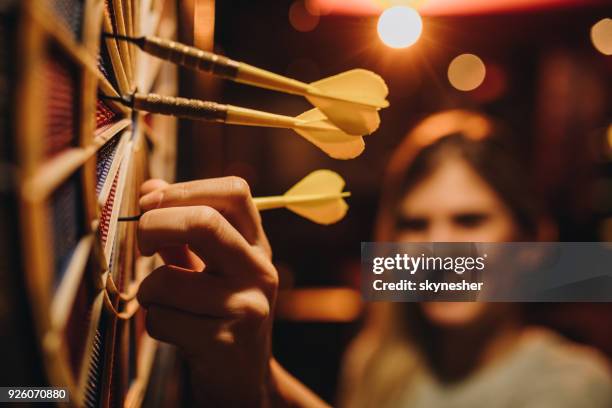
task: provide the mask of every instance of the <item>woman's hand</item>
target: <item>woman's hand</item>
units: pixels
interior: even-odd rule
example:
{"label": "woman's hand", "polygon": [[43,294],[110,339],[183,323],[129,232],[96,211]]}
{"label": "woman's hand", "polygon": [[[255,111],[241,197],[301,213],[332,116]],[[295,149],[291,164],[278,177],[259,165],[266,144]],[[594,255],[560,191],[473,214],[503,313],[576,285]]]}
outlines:
{"label": "woman's hand", "polygon": [[138,294],[139,303],[147,309],[146,327],[152,337],[178,346],[185,354],[190,364],[193,388],[199,401],[208,406],[227,405],[259,406],[268,404],[270,396],[269,381],[272,314],[276,297],[278,282],[277,272],[271,262],[271,250],[261,224],[259,213],[252,200],[247,182],[239,178],[227,177],[169,185],[161,180],[150,180],[143,184],[140,205],[145,214],[141,217],[138,227],[138,241],[141,252],[145,255],[160,254],[166,264],[155,270],[141,283]]}

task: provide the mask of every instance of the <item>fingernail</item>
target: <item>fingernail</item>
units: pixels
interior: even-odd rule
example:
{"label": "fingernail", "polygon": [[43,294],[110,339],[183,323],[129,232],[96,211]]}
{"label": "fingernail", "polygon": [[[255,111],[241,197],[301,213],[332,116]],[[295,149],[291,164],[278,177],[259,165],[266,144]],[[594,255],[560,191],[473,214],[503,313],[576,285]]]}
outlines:
{"label": "fingernail", "polygon": [[154,191],[142,197],[139,202],[140,207],[145,210],[159,208],[163,199],[163,192],[159,191]]}

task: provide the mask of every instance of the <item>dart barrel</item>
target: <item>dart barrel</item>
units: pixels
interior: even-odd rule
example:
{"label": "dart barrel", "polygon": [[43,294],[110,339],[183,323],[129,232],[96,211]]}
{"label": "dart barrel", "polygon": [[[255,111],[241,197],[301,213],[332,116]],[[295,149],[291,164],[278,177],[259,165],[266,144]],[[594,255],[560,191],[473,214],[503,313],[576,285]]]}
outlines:
{"label": "dart barrel", "polygon": [[191,119],[222,122],[226,121],[228,108],[224,105],[213,102],[178,97],[164,96],[156,94],[135,94],[132,98],[132,106],[136,110]]}
{"label": "dart barrel", "polygon": [[234,79],[238,75],[239,63],[231,59],[193,47],[188,46],[184,44],[156,37],[146,37],[141,40],[137,40],[136,43],[141,46],[143,50],[158,57],[189,68],[197,69],[212,73],[228,79]]}

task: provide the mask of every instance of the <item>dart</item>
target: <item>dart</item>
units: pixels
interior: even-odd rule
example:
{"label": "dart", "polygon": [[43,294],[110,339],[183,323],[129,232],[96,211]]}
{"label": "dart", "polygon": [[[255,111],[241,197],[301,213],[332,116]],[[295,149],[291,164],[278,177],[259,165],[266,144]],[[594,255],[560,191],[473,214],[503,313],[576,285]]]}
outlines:
{"label": "dart", "polygon": [[318,224],[328,225],[340,221],[346,214],[348,206],[344,199],[350,196],[350,192],[342,192],[345,182],[341,176],[331,170],[317,170],[308,175],[296,184],[283,195],[277,196],[254,198],[255,205],[260,210],[264,210],[284,207],[297,214]]}
{"label": "dart", "polygon": [[104,98],[118,101],[138,111],[144,111],[152,113],[176,116],[185,118],[220,122],[231,124],[292,129],[301,136],[333,158],[338,159],[350,159],[358,156],[363,152],[365,145],[362,137],[348,134],[336,127],[322,112],[315,108],[303,113],[296,117],[285,116],[231,105],[218,104],[214,102],[151,94],[137,94],[120,97],[101,96]]}
{"label": "dart", "polygon": [[[342,192],[345,182],[340,175],[330,170],[317,170],[308,175],[296,184],[284,194],[279,196],[259,197],[253,199],[256,207],[259,211],[281,208],[285,208],[313,222],[324,225],[332,224],[341,220],[348,210],[348,206],[344,199],[350,196],[350,192]],[[141,218],[142,214],[130,216],[119,217],[117,221],[124,222],[137,221]]]}
{"label": "dart", "polygon": [[105,33],[107,37],[131,42],[147,53],[183,66],[208,72],[237,82],[291,94],[304,96],[310,103],[319,109],[339,128],[352,135],[369,135],[378,128],[380,123],[379,110],[389,106],[387,99],[388,89],[383,79],[373,72],[363,69],[354,69],[310,83],[306,83],[261,69],[251,65],[180,43],[151,36],[131,37]]}

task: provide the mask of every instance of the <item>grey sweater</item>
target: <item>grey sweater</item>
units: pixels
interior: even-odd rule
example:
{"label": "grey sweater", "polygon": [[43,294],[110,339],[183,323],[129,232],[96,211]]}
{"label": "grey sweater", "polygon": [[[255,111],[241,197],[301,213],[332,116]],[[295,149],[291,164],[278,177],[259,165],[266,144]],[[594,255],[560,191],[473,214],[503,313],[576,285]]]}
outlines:
{"label": "grey sweater", "polygon": [[442,384],[426,372],[419,374],[396,406],[408,408],[577,408],[612,408],[612,374],[605,358],[589,348],[573,344],[550,332],[541,330],[522,343],[513,352],[470,376],[461,382],[451,385]]}

